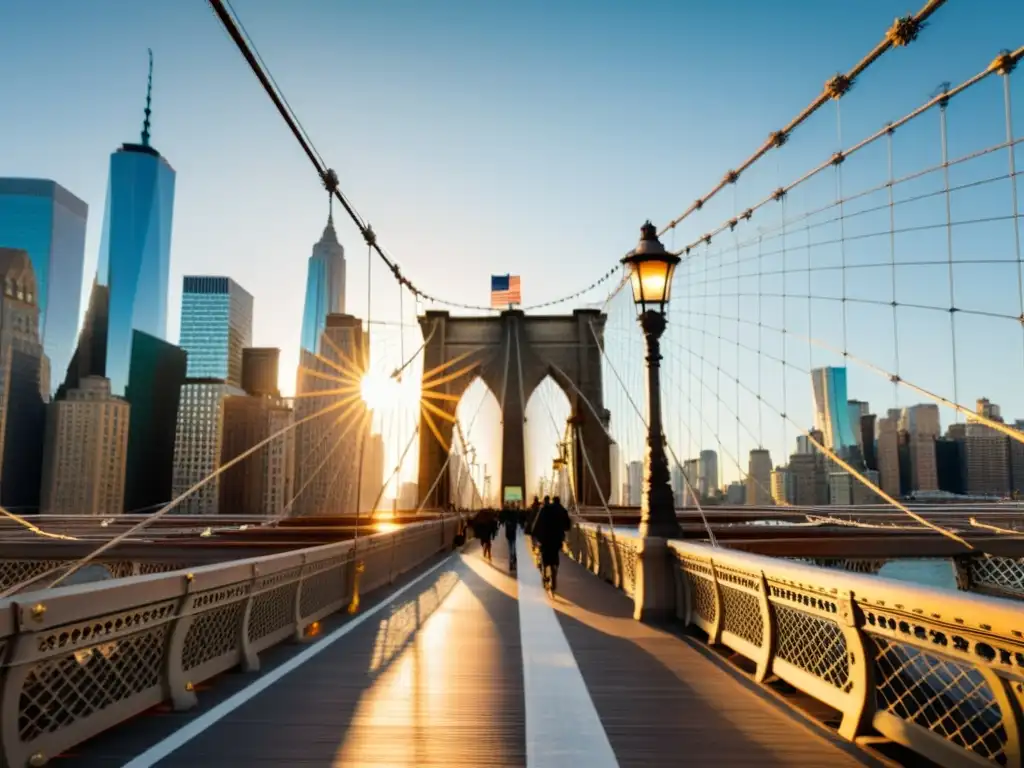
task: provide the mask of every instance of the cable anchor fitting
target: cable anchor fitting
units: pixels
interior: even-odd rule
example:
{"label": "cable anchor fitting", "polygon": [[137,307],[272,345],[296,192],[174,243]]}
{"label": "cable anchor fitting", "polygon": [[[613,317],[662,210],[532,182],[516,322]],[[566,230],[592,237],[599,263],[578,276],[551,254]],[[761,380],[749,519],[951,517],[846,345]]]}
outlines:
{"label": "cable anchor fitting", "polygon": [[376,236],[373,230],[371,225],[367,224],[362,232],[364,239],[366,243],[369,247],[374,247],[376,244]]}
{"label": "cable anchor fitting", "polygon": [[786,142],[788,138],[788,134],[785,131],[780,130],[774,131],[770,134],[769,141],[774,148],[781,148]]}
{"label": "cable anchor fitting", "polygon": [[989,71],[994,71],[1001,75],[1008,75],[1014,70],[1017,60],[1011,52],[1007,50],[1003,50],[989,66]]}
{"label": "cable anchor fitting", "polygon": [[829,98],[835,100],[839,100],[849,91],[852,86],[852,81],[846,74],[838,73],[826,83],[825,89]]}
{"label": "cable anchor fitting", "polygon": [[332,169],[325,169],[321,174],[321,181],[324,188],[331,195],[335,194],[339,186],[339,181],[337,173]]}
{"label": "cable anchor fitting", "polygon": [[922,22],[912,16],[905,16],[896,18],[886,34],[886,38],[894,47],[902,47],[907,45],[915,40],[923,27]]}

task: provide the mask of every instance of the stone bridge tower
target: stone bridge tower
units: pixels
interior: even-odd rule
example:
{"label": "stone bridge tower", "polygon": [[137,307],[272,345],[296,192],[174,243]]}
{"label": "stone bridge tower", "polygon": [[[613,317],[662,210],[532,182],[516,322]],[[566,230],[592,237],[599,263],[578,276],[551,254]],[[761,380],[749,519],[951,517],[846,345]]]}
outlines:
{"label": "stone bridge tower", "polygon": [[[453,317],[446,311],[428,311],[419,320],[425,342],[423,399],[453,417],[462,394],[473,380],[480,377],[497,399],[502,413],[502,466],[499,496],[503,497],[506,486],[526,489],[524,427],[525,405],[541,380],[550,375],[565,393],[571,405],[571,417],[580,424],[571,453],[573,459],[572,476],[581,506],[599,506],[610,494],[610,442],[606,431],[610,417],[603,404],[601,347],[606,316],[598,310],[581,309],[564,316],[527,316],[520,310],[508,310],[495,317]],[[443,507],[449,502],[450,484],[446,473],[437,479],[448,456],[431,429],[435,427],[450,447],[455,424],[422,408],[420,425],[419,496],[425,507]],[[586,466],[580,441],[593,468],[597,485]]]}

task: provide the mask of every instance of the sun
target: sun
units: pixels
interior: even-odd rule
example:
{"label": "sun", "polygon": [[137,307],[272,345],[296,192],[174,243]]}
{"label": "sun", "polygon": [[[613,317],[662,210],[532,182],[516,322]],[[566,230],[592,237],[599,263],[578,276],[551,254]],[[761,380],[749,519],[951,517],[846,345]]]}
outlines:
{"label": "sun", "polygon": [[410,388],[402,383],[397,382],[391,377],[377,371],[369,371],[359,383],[359,393],[370,408],[375,411],[386,411],[397,408],[407,399],[410,393]]}

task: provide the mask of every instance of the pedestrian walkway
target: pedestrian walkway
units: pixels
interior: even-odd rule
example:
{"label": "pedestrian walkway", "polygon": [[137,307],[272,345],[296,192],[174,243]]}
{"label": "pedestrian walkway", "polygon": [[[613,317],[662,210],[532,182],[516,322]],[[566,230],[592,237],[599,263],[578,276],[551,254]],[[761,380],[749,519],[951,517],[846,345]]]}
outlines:
{"label": "pedestrian walkway", "polygon": [[629,599],[564,557],[556,598],[545,594],[526,539],[520,536],[518,574],[509,574],[507,543],[499,536],[491,563],[484,560],[476,544],[444,560],[379,602],[259,676],[233,676],[247,681],[212,707],[194,713],[175,730],[137,749],[135,760],[89,759],[75,765],[178,766],[434,766],[534,768],[695,765],[824,766],[840,768],[862,764],[867,758],[853,748],[836,744],[724,669],[691,644],[671,632],[633,622]]}

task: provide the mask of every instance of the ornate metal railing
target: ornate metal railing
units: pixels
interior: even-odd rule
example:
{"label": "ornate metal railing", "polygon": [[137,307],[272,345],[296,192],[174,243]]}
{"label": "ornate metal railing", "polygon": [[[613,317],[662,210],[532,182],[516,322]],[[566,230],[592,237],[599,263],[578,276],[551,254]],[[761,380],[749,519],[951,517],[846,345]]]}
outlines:
{"label": "ornate metal railing", "polygon": [[287,639],[302,640],[311,624],[349,605],[357,577],[361,593],[380,587],[453,543],[457,519],[412,524],[392,532],[297,551],[168,573],[125,578],[22,594],[0,602],[0,744],[4,766],[44,765],[49,758],[167,699],[179,710],[196,704],[195,685],[234,666],[257,671],[260,652]]}
{"label": "ornate metal railing", "polygon": [[566,545],[572,557],[597,575],[625,592],[629,596],[634,596],[636,587],[637,538],[635,534],[611,529],[607,527],[594,524],[583,523],[573,527],[568,535]]}
{"label": "ornate metal railing", "polygon": [[[669,568],[660,572],[674,574],[675,613],[685,624],[704,630],[710,643],[724,645],[755,663],[758,683],[775,676],[841,713],[840,734],[850,740],[871,735],[872,730],[942,765],[1024,765],[1024,611],[1016,601],[928,587],[872,576],[840,571],[696,543],[669,542]],[[608,529],[584,524],[569,540],[571,554],[602,576],[612,567],[592,562],[591,555],[637,548],[638,541],[617,535],[614,547]]]}

